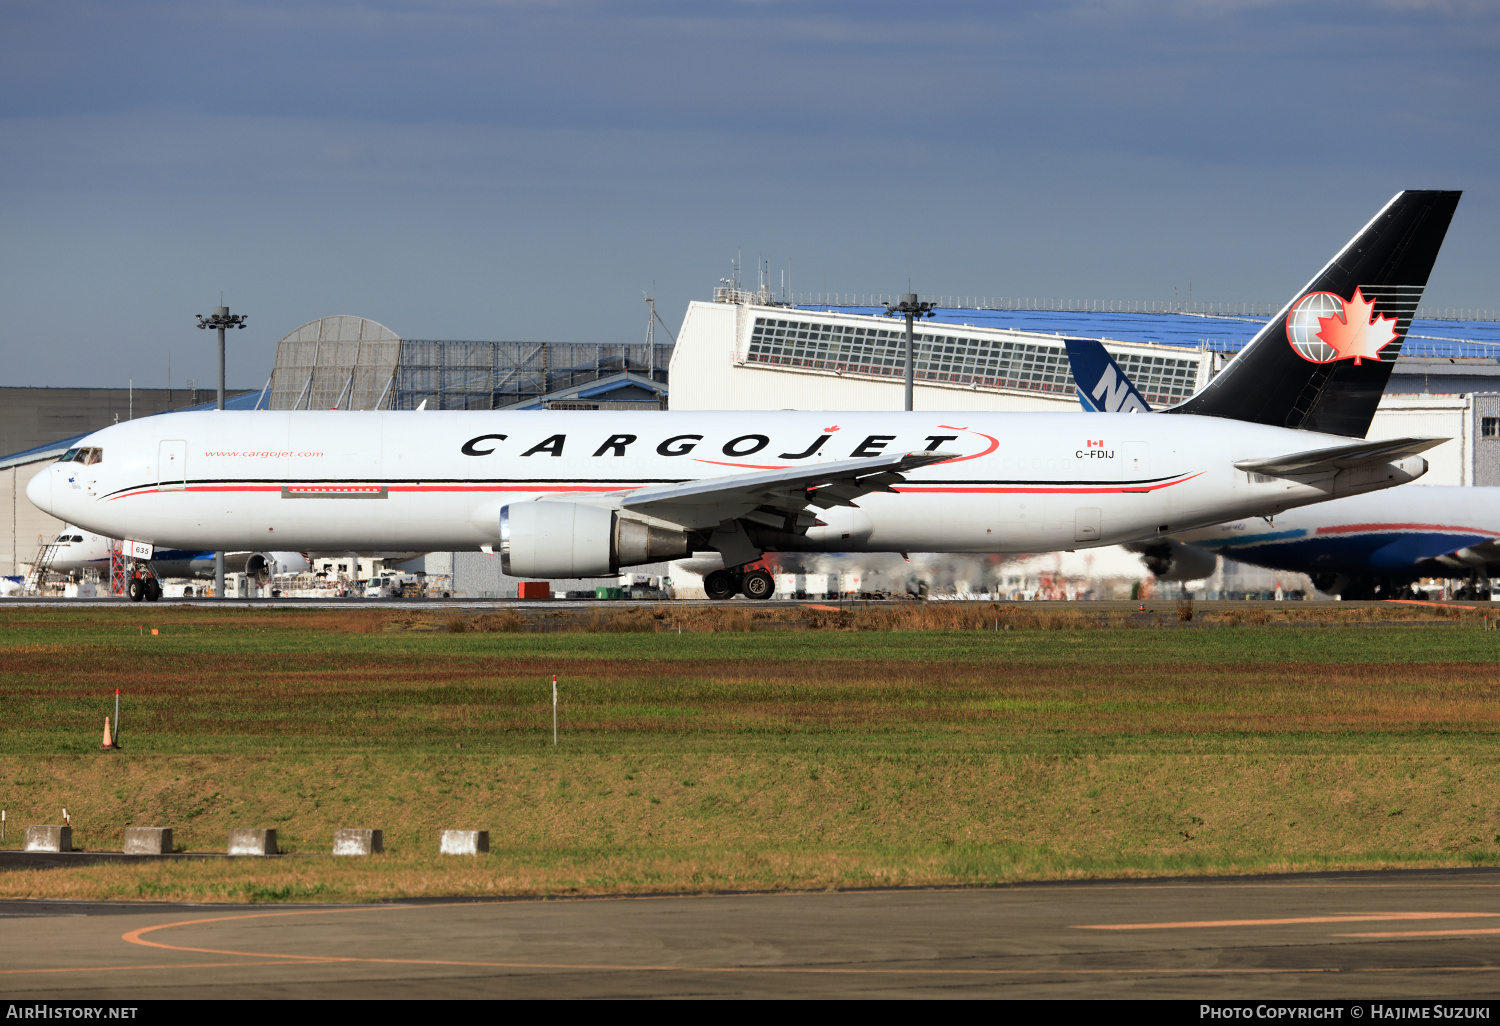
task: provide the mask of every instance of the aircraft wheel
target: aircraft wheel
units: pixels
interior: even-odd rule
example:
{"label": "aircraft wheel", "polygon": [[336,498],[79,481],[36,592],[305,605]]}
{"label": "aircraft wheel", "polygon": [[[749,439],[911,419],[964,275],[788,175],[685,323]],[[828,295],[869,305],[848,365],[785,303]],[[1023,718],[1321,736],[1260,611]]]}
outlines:
{"label": "aircraft wheel", "polygon": [[162,594],[162,588],[159,582],[153,578],[148,578],[144,584],[144,596],[147,601],[154,602],[159,600]]}
{"label": "aircraft wheel", "polygon": [[132,577],[129,582],[127,588],[128,599],[132,602],[139,602],[143,600],[145,591],[143,583],[140,578]]}
{"label": "aircraft wheel", "polygon": [[758,569],[745,574],[741,583],[741,590],[745,597],[755,600],[766,600],[773,596],[775,589],[774,577],[766,571]]}
{"label": "aircraft wheel", "polygon": [[730,570],[718,570],[707,575],[704,579],[704,590],[709,599],[719,601],[731,599],[739,591],[737,578]]}

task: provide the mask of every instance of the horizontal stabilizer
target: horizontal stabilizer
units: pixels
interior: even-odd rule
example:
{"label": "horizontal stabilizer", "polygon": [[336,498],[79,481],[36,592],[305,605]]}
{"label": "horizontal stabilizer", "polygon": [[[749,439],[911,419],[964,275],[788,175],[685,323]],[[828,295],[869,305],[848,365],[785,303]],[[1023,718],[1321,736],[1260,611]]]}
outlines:
{"label": "horizontal stabilizer", "polygon": [[812,505],[822,508],[838,505],[854,505],[852,499],[876,491],[890,491],[890,486],[903,480],[901,473],[954,458],[958,454],[947,452],[912,452],[901,454],[826,462],[821,464],[713,478],[631,492],[619,501],[624,509],[675,523],[690,529],[711,527],[760,507],[792,517]]}
{"label": "horizontal stabilizer", "polygon": [[1272,476],[1294,476],[1309,475],[1397,461],[1430,449],[1450,439],[1430,437],[1426,438],[1403,438],[1362,442],[1282,456],[1238,461],[1234,465],[1238,470]]}

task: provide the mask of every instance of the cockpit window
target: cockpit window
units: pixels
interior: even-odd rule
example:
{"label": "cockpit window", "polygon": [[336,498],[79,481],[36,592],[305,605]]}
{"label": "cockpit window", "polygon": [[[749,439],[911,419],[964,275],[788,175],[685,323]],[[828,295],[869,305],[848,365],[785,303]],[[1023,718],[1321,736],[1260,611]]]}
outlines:
{"label": "cockpit window", "polygon": [[80,450],[78,449],[68,449],[59,460],[59,462],[70,462],[75,460]]}
{"label": "cockpit window", "polygon": [[102,462],[102,448],[87,448],[80,450],[79,459],[86,465],[93,465]]}
{"label": "cockpit window", "polygon": [[73,535],[70,540],[73,542],[83,542],[84,540],[83,536],[79,535]]}

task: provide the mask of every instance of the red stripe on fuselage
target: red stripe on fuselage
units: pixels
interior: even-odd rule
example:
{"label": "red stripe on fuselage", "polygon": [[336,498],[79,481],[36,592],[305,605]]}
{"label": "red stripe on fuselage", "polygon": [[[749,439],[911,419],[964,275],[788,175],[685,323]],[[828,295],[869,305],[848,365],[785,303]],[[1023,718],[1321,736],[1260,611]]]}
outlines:
{"label": "red stripe on fuselage", "polygon": [[[929,486],[915,485],[893,486],[897,493],[965,494],[1084,494],[1143,493],[1177,485],[1201,476],[1201,472],[1175,480],[1150,485],[1046,486]],[[499,492],[594,492],[603,493],[631,490],[647,486],[634,484],[583,485],[390,485],[388,492]],[[110,501],[145,494],[192,492],[278,492],[285,486],[279,485],[191,485],[184,488],[180,487],[163,489],[148,487],[110,497]],[[317,488],[307,486],[286,486],[305,489],[301,497],[316,497]],[[331,486],[328,490],[330,495],[347,494],[337,490],[339,486]],[[376,488],[381,486],[358,486]]]}
{"label": "red stripe on fuselage", "polygon": [[774,470],[781,469],[792,469],[791,465],[761,465],[710,460],[698,458],[694,458],[694,462],[723,466],[727,466],[754,469]]}
{"label": "red stripe on fuselage", "polygon": [[1316,535],[1333,534],[1364,533],[1390,531],[1434,531],[1458,534],[1474,534],[1492,537],[1500,537],[1496,532],[1480,528],[1418,523],[1370,523],[1362,524],[1336,525],[1316,528]]}
{"label": "red stripe on fuselage", "polygon": [[[530,485],[524,486],[502,485],[393,485],[388,487],[388,492],[597,492],[605,493],[643,487],[639,484],[629,485],[568,485],[546,486]],[[109,501],[146,494],[193,492],[281,492],[283,485],[262,486],[206,485],[160,489],[149,487],[110,497]],[[318,489],[306,489],[301,492],[300,498],[317,497]],[[342,491],[330,487],[327,491],[329,497],[348,494],[348,490]]]}

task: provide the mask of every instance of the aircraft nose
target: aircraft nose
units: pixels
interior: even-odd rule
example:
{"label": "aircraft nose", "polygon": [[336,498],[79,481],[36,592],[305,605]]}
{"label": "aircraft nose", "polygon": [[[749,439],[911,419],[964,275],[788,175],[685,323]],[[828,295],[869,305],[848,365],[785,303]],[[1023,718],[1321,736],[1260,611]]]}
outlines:
{"label": "aircraft nose", "polygon": [[32,504],[41,510],[50,514],[52,510],[52,489],[53,469],[50,465],[40,473],[33,476],[26,488],[27,497]]}

